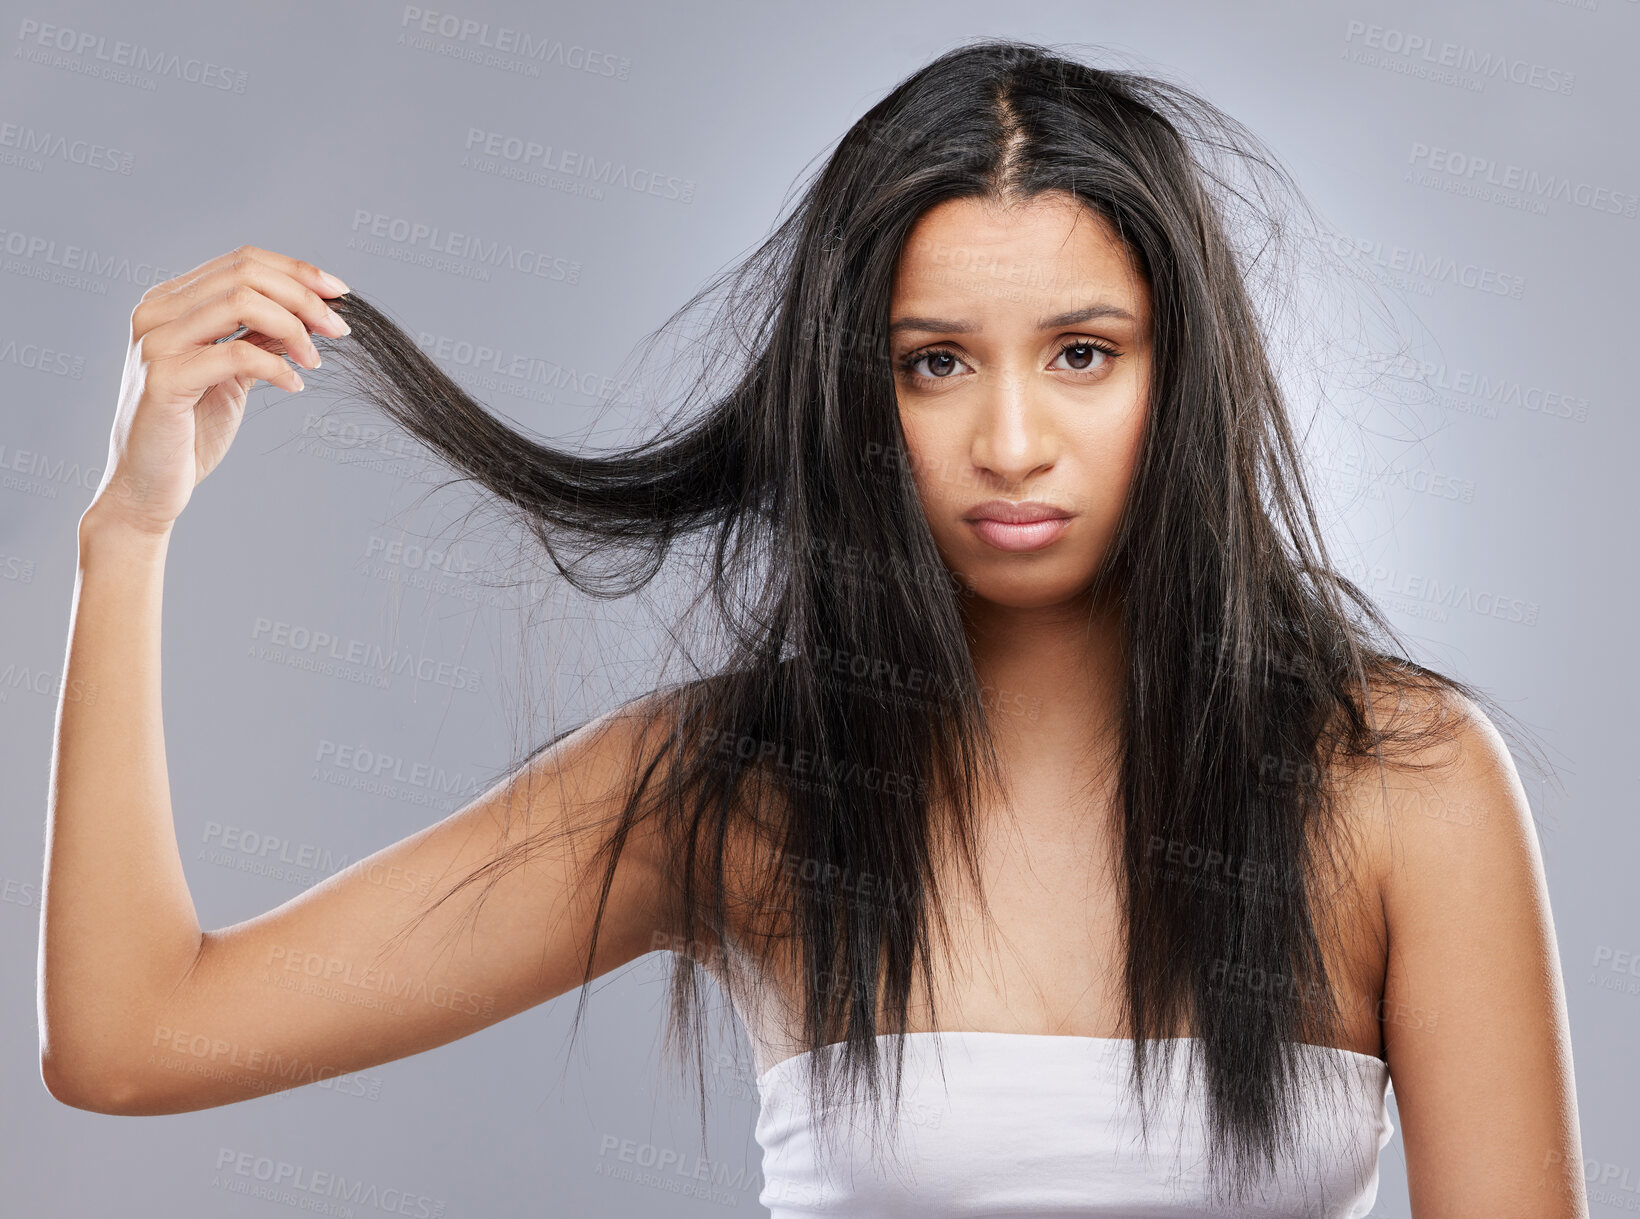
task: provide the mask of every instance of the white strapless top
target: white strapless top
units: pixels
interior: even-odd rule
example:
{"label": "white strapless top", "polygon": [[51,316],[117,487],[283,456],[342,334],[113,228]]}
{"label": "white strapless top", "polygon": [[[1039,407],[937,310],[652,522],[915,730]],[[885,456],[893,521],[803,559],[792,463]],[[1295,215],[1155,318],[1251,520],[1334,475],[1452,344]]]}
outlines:
{"label": "white strapless top", "polygon": [[[758,1198],[774,1219],[842,1215],[865,1219],[912,1216],[1122,1216],[1126,1217],[1295,1216],[1352,1219],[1368,1214],[1377,1195],[1379,1153],[1394,1132],[1386,1107],[1389,1068],[1377,1058],[1342,1049],[1307,1045],[1302,1052],[1321,1056],[1319,1081],[1305,1096],[1298,1153],[1260,1181],[1261,1192],[1234,1208],[1215,1206],[1205,1172],[1207,1144],[1199,1069],[1190,1089],[1189,1044],[1174,1047],[1171,1093],[1152,1097],[1149,1147],[1141,1139],[1137,1109],[1128,1087],[1132,1041],[1064,1035],[940,1031],[905,1035],[902,1104],[891,1156],[871,1142],[869,1116],[837,1115],[836,1161],[824,1157],[807,1097],[807,1053],[779,1062],[756,1079],[762,1106],[756,1124],[765,1184]],[[879,1037],[887,1066],[892,1047]]]}

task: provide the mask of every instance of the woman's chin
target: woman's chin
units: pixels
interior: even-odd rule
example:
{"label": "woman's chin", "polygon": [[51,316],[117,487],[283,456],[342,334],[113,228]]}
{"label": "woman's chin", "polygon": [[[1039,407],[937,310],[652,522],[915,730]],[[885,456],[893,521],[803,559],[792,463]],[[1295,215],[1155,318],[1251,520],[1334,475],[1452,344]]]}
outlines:
{"label": "woman's chin", "polygon": [[1071,606],[1087,601],[1093,577],[1091,572],[1083,578],[1068,577],[1060,573],[986,572],[972,567],[958,576],[966,589],[965,602],[981,602],[986,608],[994,610],[1029,611]]}

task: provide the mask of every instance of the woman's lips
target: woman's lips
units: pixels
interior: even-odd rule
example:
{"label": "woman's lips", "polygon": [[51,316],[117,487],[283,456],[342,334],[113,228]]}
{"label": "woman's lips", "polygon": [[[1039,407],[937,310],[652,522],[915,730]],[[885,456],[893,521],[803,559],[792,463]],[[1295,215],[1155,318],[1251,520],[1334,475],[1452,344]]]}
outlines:
{"label": "woman's lips", "polygon": [[999,549],[1012,552],[1032,551],[1045,547],[1060,537],[1068,526],[1070,513],[1051,504],[1039,501],[1014,502],[1003,500],[993,500],[977,506],[966,519],[985,542]]}
{"label": "woman's lips", "polygon": [[980,537],[989,544],[999,549],[1012,552],[1025,552],[1040,549],[1050,544],[1063,534],[1070,522],[1066,517],[1054,517],[1027,523],[1007,523],[989,518],[974,519],[969,522]]}

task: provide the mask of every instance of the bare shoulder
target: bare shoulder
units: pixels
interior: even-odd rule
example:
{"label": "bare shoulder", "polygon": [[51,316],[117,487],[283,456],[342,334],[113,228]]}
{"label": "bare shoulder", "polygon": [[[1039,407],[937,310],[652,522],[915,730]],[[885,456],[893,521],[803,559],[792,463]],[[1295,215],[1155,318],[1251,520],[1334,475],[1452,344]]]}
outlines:
{"label": "bare shoulder", "polygon": [[[711,677],[678,689],[655,691],[617,707],[577,730],[575,752],[587,776],[586,790],[624,797],[634,791],[647,801],[665,794],[667,807],[651,809],[636,822],[625,846],[647,888],[657,895],[657,931],[648,947],[686,955],[721,980],[731,948],[707,915],[721,906],[729,938],[740,942],[767,937],[762,882],[774,840],[769,814],[780,806],[779,792],[755,766],[743,772],[732,790],[720,793],[731,803],[721,844],[721,874],[711,821],[700,802],[701,768],[715,766],[709,721],[720,693]],[[682,762],[690,781],[676,785],[672,769]]]}
{"label": "bare shoulder", "polygon": [[[526,803],[532,809],[580,809],[585,832],[598,826],[596,841],[606,848],[629,798],[658,792],[667,780],[673,755],[669,744],[676,727],[676,701],[668,691],[651,691],[600,714],[541,751],[520,773],[528,782],[551,781],[559,790],[548,800],[533,792]],[[659,905],[668,912],[668,930],[677,893],[674,878],[674,828],[665,811],[648,810],[633,819],[619,842],[624,865],[639,874],[665,898]]]}
{"label": "bare shoulder", "polygon": [[1422,887],[1458,866],[1485,870],[1512,855],[1518,862],[1537,858],[1537,840],[1530,807],[1509,747],[1494,723],[1479,706],[1456,690],[1422,685],[1410,688],[1380,683],[1373,686],[1369,706],[1375,727],[1395,733],[1379,757],[1356,760],[1335,772],[1341,806],[1368,849],[1378,892],[1385,905],[1428,898]]}
{"label": "bare shoulder", "polygon": [[1571,1052],[1562,978],[1542,857],[1531,808],[1506,740],[1480,706],[1453,690],[1421,684],[1374,689],[1370,705],[1377,724],[1398,729],[1380,763],[1362,762],[1341,778],[1351,813],[1371,849],[1388,944],[1381,1018],[1383,1041],[1401,1120],[1414,1214],[1584,1215]]}

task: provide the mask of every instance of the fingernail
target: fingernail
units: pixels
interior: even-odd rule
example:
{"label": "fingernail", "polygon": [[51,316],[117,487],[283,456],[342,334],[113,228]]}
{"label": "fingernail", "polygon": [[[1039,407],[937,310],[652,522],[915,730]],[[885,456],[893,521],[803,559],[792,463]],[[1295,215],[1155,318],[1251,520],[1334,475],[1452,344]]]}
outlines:
{"label": "fingernail", "polygon": [[333,324],[341,327],[340,335],[346,335],[351,332],[351,328],[341,316],[336,313],[334,309],[327,309],[329,319]]}
{"label": "fingernail", "polygon": [[321,271],[320,276],[321,281],[327,289],[336,294],[347,294],[350,290],[346,283],[337,277],[327,272]]}

